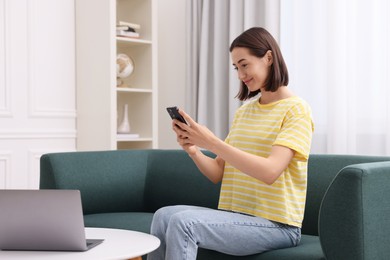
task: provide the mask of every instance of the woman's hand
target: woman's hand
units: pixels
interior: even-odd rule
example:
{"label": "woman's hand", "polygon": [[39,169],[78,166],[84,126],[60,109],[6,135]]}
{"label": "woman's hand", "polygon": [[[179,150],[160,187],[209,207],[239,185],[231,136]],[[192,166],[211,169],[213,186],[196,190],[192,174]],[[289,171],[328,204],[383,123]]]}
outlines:
{"label": "woman's hand", "polygon": [[179,144],[189,155],[203,174],[213,182],[216,183],[220,182],[222,180],[224,165],[225,163],[223,159],[218,156],[214,159],[203,154],[198,147],[204,148],[212,152],[213,144],[215,145],[218,141],[222,141],[215,136],[210,130],[205,127],[198,124],[189,116],[183,111],[179,109],[179,112],[184,118],[188,124],[188,125],[177,120],[172,120],[172,127],[175,132],[177,136],[177,140]]}
{"label": "woman's hand", "polygon": [[191,155],[195,155],[198,149],[195,145],[188,142],[187,141],[185,137],[182,133],[183,131],[178,125],[180,122],[177,120],[173,120],[172,123],[172,127],[175,132],[177,136],[177,141],[180,146],[191,156]]}
{"label": "woman's hand", "polygon": [[188,153],[193,153],[194,146],[196,146],[212,151],[213,146],[220,140],[206,127],[201,125],[196,122],[187,114],[183,110],[179,110],[179,112],[184,118],[188,124],[182,123],[177,120],[173,120],[172,125],[173,123],[173,129],[176,133],[178,142]]}
{"label": "woman's hand", "polygon": [[177,136],[177,141],[178,143],[190,156],[195,155],[198,150],[198,148],[193,144],[189,143],[185,136],[182,134],[186,131],[183,129],[186,124],[183,123],[175,119],[172,122],[172,128],[176,134]]}

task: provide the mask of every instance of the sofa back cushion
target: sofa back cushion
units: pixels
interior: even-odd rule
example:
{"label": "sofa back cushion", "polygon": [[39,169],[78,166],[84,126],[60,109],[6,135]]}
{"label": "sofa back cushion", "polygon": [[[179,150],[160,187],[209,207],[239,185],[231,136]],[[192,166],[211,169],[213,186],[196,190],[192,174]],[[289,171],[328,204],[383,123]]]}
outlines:
{"label": "sofa back cushion", "polygon": [[308,180],[307,195],[304,219],[302,229],[302,234],[313,235],[318,235],[318,217],[321,203],[326,191],[334,178],[343,168],[349,165],[363,163],[385,161],[389,161],[390,157],[376,156],[346,155],[335,155],[313,154],[309,156],[308,171]]}
{"label": "sofa back cushion", "polygon": [[[145,203],[147,210],[153,212],[164,206],[173,205],[195,205],[213,208],[217,208],[220,188],[220,184],[214,184],[205,177],[198,169],[192,160],[184,150],[154,150],[149,153],[147,175],[145,189]],[[212,153],[205,152],[206,155],[213,157]]]}
{"label": "sofa back cushion", "polygon": [[144,189],[148,151],[140,150],[122,150],[120,151],[69,152],[67,153],[58,153],[46,154],[41,157],[40,166],[40,189],[78,189],[81,193],[84,214],[135,211],[145,211],[143,202]]}

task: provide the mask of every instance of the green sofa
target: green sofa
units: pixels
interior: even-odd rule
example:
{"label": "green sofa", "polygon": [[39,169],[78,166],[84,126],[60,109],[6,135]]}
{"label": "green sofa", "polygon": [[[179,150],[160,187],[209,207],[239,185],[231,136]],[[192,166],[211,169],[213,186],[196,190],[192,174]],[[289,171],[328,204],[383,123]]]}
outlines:
{"label": "green sofa", "polygon": [[[153,213],[162,206],[182,204],[195,205],[217,208],[220,186],[210,182],[201,174],[187,154],[181,150],[162,150],[126,150],[54,153],[42,155],[40,163],[40,189],[79,189],[81,193],[85,222],[87,227],[106,227],[149,232]],[[390,157],[345,155],[320,155],[312,154],[309,160],[309,166],[307,200],[301,242],[297,247],[277,250],[244,257],[229,256],[214,251],[199,249],[198,259],[220,260],[239,259],[261,260],[270,259],[287,260],[324,259],[349,260],[371,259],[389,259],[390,252]],[[206,151],[208,156],[214,156]]]}

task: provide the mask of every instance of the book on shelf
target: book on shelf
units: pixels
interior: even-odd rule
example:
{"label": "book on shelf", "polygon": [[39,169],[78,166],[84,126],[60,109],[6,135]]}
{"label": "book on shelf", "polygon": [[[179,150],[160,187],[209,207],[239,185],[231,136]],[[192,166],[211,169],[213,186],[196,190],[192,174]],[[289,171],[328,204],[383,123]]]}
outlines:
{"label": "book on shelf", "polygon": [[140,24],[128,22],[122,21],[118,21],[117,24],[117,26],[128,26],[134,29],[140,29],[141,25],[140,27]]}
{"label": "book on shelf", "polygon": [[129,26],[125,26],[117,25],[116,28],[116,30],[120,30],[129,31],[135,32],[137,31],[133,28]]}
{"label": "book on shelf", "polygon": [[125,37],[134,38],[138,38],[140,37],[139,33],[130,31],[121,30],[117,30],[116,33],[117,36]]}
{"label": "book on shelf", "polygon": [[140,37],[139,32],[135,31],[141,28],[139,24],[122,21],[118,21],[116,27],[116,34],[117,36],[134,38],[138,38]]}

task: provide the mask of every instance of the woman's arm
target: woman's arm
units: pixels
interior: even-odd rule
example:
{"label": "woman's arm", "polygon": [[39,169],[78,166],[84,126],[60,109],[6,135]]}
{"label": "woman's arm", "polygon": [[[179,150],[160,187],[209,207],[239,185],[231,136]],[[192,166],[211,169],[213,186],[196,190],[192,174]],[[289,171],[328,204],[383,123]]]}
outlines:
{"label": "woman's arm", "polygon": [[219,157],[218,156],[214,159],[209,157],[205,155],[198,149],[197,148],[198,152],[194,154],[189,154],[192,159],[197,166],[200,171],[211,181],[214,183],[217,183],[221,181],[223,176],[224,166],[224,161]]}
{"label": "woman's arm", "polygon": [[224,168],[224,162],[218,155],[215,159],[210,157],[203,154],[198,147],[192,144],[188,143],[182,135],[182,128],[177,127],[177,123],[173,120],[172,126],[177,135],[177,140],[179,144],[188,154],[192,159],[198,168],[208,179],[214,183],[218,183],[222,180]]}
{"label": "woman's arm", "polygon": [[270,185],[274,183],[288,166],[294,155],[294,151],[292,149],[282,146],[273,146],[270,155],[266,158],[248,153],[234,147],[223,142],[217,142],[216,144],[206,148],[218,155],[237,169],[265,183]]}
{"label": "woman's arm", "polygon": [[[268,184],[273,184],[287,167],[294,155],[294,151],[292,149],[282,146],[273,146],[270,154],[267,158],[247,153],[228,144],[218,138],[207,128],[198,124],[189,117],[185,112],[180,110],[180,112],[189,124],[190,125],[183,124],[177,121],[174,122],[174,128],[178,136],[179,142],[182,146],[193,145],[204,148],[216,154],[222,160],[230,163],[234,167],[242,172],[251,176]],[[179,127],[175,126],[176,123]]]}

